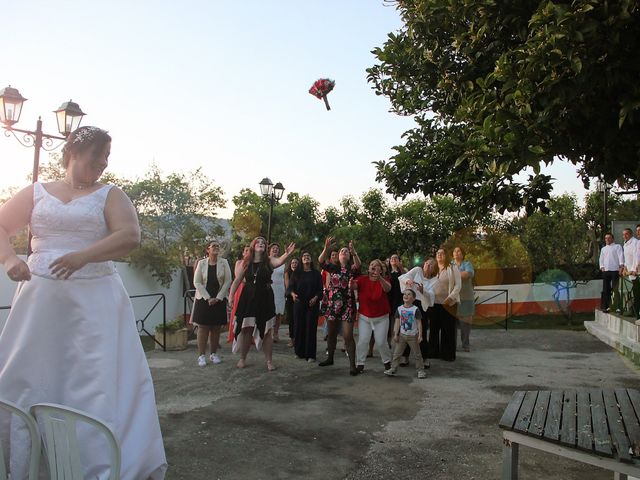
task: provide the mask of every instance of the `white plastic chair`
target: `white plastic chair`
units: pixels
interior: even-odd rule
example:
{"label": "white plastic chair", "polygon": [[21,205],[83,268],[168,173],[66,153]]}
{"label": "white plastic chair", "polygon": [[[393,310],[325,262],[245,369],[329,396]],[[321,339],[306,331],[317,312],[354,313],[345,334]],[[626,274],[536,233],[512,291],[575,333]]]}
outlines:
{"label": "white plastic chair", "polygon": [[42,422],[41,432],[48,463],[51,480],[83,480],[83,471],[80,460],[80,453],[77,435],[77,423],[86,423],[103,433],[109,445],[110,453],[110,471],[109,480],[120,480],[121,456],[120,448],[114,433],[103,421],[86,413],[63,405],[41,403],[31,406],[31,412],[38,422]]}
{"label": "white plastic chair", "polygon": [[[38,476],[41,451],[41,446],[40,437],[35,419],[26,411],[11,402],[0,399],[0,410],[7,412],[20,418],[28,428],[31,441],[31,447],[28,480],[37,480]],[[8,471],[4,458],[4,448],[0,437],[0,480],[6,480],[9,478]]]}

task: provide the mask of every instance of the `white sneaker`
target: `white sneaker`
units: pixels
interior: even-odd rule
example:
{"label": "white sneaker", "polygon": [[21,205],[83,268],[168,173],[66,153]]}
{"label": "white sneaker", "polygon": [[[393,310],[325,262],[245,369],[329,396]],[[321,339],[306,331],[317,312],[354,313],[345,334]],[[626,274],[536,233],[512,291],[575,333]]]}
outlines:
{"label": "white sneaker", "polygon": [[202,367],[206,366],[206,356],[204,355],[200,355],[197,362],[198,364],[198,366]]}
{"label": "white sneaker", "polygon": [[396,370],[390,368],[386,370],[385,369],[383,373],[388,376],[396,376]]}
{"label": "white sneaker", "polygon": [[213,364],[217,364],[221,363],[221,359],[220,358],[216,353],[212,353],[210,356],[210,359]]}

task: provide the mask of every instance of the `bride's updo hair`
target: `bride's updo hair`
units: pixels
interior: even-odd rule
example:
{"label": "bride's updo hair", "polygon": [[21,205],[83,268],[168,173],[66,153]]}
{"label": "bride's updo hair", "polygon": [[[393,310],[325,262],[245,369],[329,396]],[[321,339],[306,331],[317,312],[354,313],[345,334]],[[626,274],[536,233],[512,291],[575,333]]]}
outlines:
{"label": "bride's updo hair", "polygon": [[61,163],[64,169],[68,168],[69,160],[72,154],[80,154],[94,147],[97,151],[101,151],[107,143],[111,142],[111,138],[108,132],[97,127],[85,126],[77,129],[70,133],[62,150],[63,155]]}

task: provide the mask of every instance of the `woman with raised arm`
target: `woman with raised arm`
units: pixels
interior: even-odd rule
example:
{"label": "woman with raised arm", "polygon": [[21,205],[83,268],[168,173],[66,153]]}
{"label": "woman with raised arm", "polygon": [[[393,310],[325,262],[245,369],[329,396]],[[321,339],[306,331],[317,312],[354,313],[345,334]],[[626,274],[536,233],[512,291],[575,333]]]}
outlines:
{"label": "woman with raised arm", "polygon": [[236,277],[231,288],[232,297],[242,280],[245,282],[239,301],[235,317],[235,338],[233,346],[233,352],[239,351],[241,357],[237,364],[237,368],[244,368],[251,343],[254,343],[257,349],[263,349],[268,371],[275,370],[272,360],[272,334],[275,323],[275,307],[273,291],[271,287],[271,277],[273,269],[282,265],[295,249],[295,244],[291,243],[286,249],[285,254],[279,257],[268,257],[267,252],[267,243],[263,237],[257,237],[251,242],[249,251],[243,260],[241,274]]}
{"label": "woman with raised arm", "polygon": [[353,241],[350,241],[348,247],[341,248],[338,253],[338,265],[327,262],[327,256],[334,242],[334,237],[329,236],[325,241],[324,248],[318,259],[321,268],[329,273],[329,285],[327,289],[327,301],[323,308],[325,319],[328,323],[328,358],[318,365],[323,366],[333,365],[337,339],[337,332],[338,322],[342,323],[342,332],[350,363],[350,375],[358,375],[355,363],[355,343],[353,335],[353,327],[355,316],[355,305],[354,296],[350,286],[352,280],[359,274],[361,263],[353,245]]}
{"label": "woman with raised arm", "polygon": [[[117,187],[98,183],[110,155],[111,138],[106,131],[95,127],[81,127],[70,134],[63,149],[62,163],[66,174],[62,180],[45,183],[37,182],[19,192],[0,208],[0,259],[10,279],[20,283],[9,315],[0,334],[0,391],[3,398],[27,410],[35,403],[56,403],[77,409],[99,418],[113,429],[121,450],[121,480],[163,479],[166,471],[166,462],[155,402],[154,389],[147,361],[141,345],[131,302],[112,261],[125,256],[140,243],[140,232],[136,212],[128,196]],[[99,431],[81,428],[78,444],[85,468],[84,478],[106,478],[109,471],[109,455]],[[30,444],[29,435],[23,425],[3,419],[0,423],[0,443],[11,444],[11,479],[25,479]],[[9,242],[9,237],[28,224],[31,228],[33,252],[26,262],[17,256]]]}
{"label": "woman with raised arm", "polygon": [[[274,295],[274,299],[276,312],[276,318],[273,333],[273,342],[279,342],[279,331],[285,308],[285,292],[284,277],[285,265],[283,264],[273,270],[272,275],[272,284],[271,284]],[[269,247],[269,257],[278,257],[280,254],[280,246],[276,243],[272,243]]]}
{"label": "woman with raised arm", "polygon": [[298,358],[312,362],[316,360],[318,316],[319,312],[319,305],[322,294],[322,280],[320,272],[315,269],[310,252],[304,251],[301,256],[302,265],[292,276],[287,289],[293,300],[294,318],[296,335],[295,340],[295,353]]}
{"label": "woman with raised arm", "polygon": [[[425,368],[429,368],[428,353],[428,343],[426,334],[428,326],[428,309],[434,305],[435,295],[433,288],[438,270],[437,263],[433,257],[429,257],[424,263],[422,267],[417,266],[407,272],[399,277],[399,283],[400,287],[403,291],[410,289],[416,293],[416,297],[414,304],[421,310],[421,320],[423,336],[419,345],[424,363]],[[401,365],[407,366],[411,347],[407,346],[401,358]]]}

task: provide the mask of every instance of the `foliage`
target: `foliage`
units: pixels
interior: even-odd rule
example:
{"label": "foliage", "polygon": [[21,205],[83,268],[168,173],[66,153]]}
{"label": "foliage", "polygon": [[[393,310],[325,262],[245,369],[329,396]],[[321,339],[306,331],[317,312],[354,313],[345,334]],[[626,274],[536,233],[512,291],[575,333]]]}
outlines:
{"label": "foliage", "polygon": [[142,242],[141,247],[130,254],[129,261],[134,266],[148,269],[155,278],[164,286],[170,285],[174,272],[182,265],[184,256],[200,256],[206,239],[223,234],[221,227],[211,220],[217,209],[225,205],[221,188],[214,186],[213,182],[200,169],[187,173],[174,173],[164,176],[156,166],[152,166],[144,177],[135,181],[122,181],[121,186],[131,199],[138,212],[141,230]]}
{"label": "foliage", "polygon": [[156,325],[155,329],[156,333],[162,334],[164,331],[169,332],[175,332],[186,328],[183,316],[181,315],[166,323],[166,326],[161,323],[161,324]]}
{"label": "foliage", "polygon": [[590,234],[582,211],[573,195],[565,195],[554,197],[549,201],[549,214],[538,212],[521,221],[522,225],[521,239],[530,254],[532,265],[535,272],[542,272],[556,268],[566,269],[566,266],[587,263],[593,259],[593,250],[597,248],[597,243],[594,237]]}
{"label": "foliage", "polygon": [[576,0],[572,2],[470,0],[462,3],[443,0],[399,0],[396,4],[405,24],[399,32],[390,34],[383,47],[373,51],[378,63],[366,71],[376,94],[388,96],[396,113],[415,116],[416,127],[404,133],[404,144],[395,147],[396,154],[388,160],[376,162],[378,181],[384,181],[388,192],[400,198],[417,191],[426,195],[456,195],[477,218],[494,206],[499,212],[516,211],[524,207],[528,213],[547,208],[552,178],[540,173],[540,165],[564,159],[578,166],[586,186],[590,177],[602,176],[606,181],[637,186],[640,181],[640,96],[638,51],[640,47],[640,7],[633,1],[601,2],[594,0]]}

